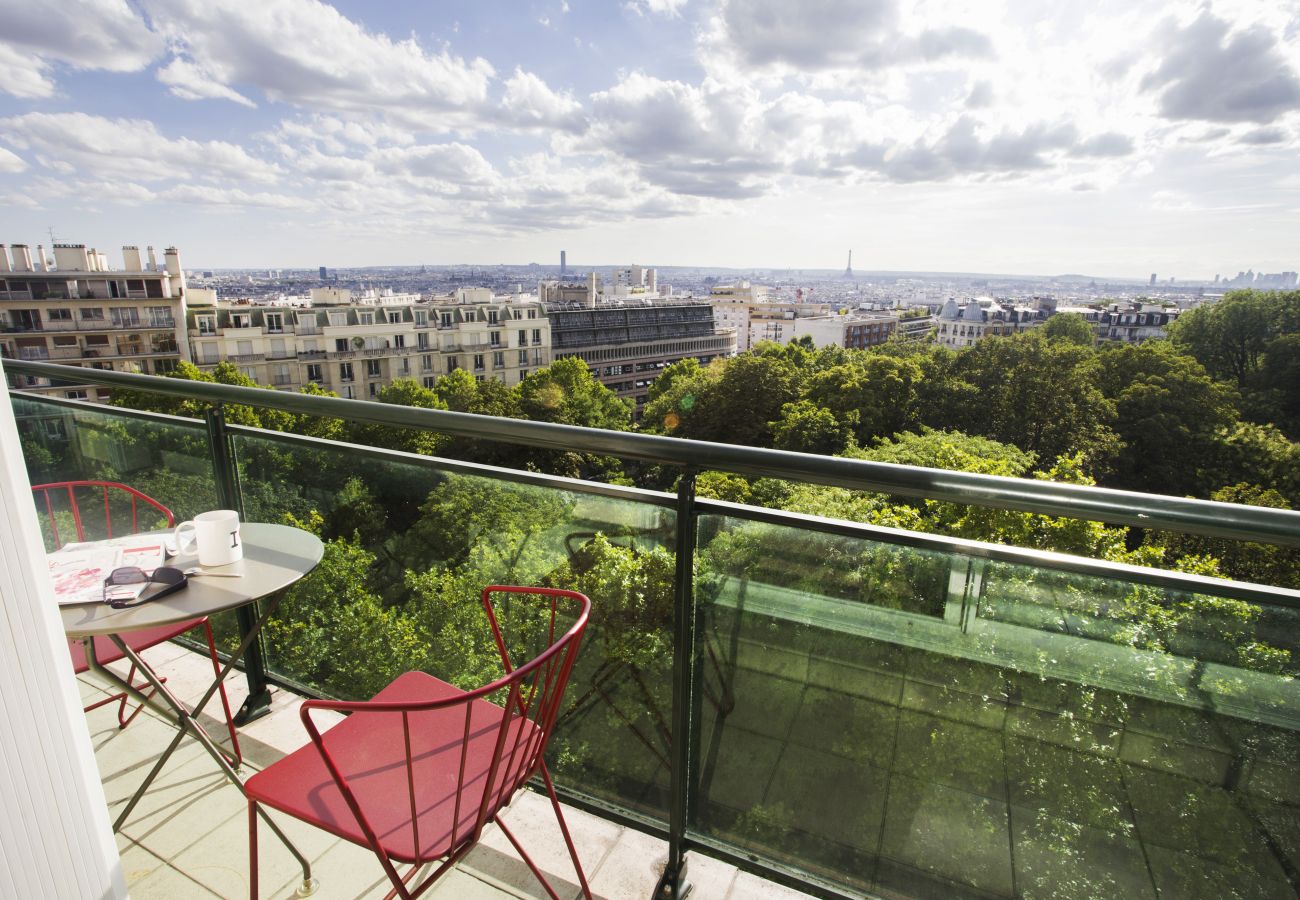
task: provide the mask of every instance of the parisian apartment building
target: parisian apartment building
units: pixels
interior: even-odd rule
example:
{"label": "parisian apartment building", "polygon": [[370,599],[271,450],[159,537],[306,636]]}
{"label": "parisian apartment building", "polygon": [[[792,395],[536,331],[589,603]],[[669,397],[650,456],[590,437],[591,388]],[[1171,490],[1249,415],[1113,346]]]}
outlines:
{"label": "parisian apartment building", "polygon": [[551,325],[538,298],[521,293],[497,295],[487,288],[465,288],[448,295],[429,298],[386,291],[352,291],[340,288],[313,288],[309,300],[271,305],[216,301],[215,296],[193,292],[187,323],[194,363],[206,371],[227,360],[258,383],[286,390],[299,390],[310,382],[346,398],[369,399],[397,379],[412,378],[431,388],[438,377],[462,368],[480,380],[492,377],[511,386],[551,362]]}
{"label": "parisian apartment building", "polygon": [[[143,255],[137,246],[123,246],[120,268],[113,268],[107,254],[81,244],[54,243],[48,256],[43,245],[0,245],[0,354],[7,358],[43,361],[100,369],[161,374],[174,370],[181,360],[190,358],[185,333],[187,289],[178,249],[170,247],[164,251],[161,265],[152,246]],[[12,374],[11,387],[72,399],[103,400],[108,389],[77,383],[75,378],[52,383],[48,378]]]}
{"label": "parisian apartment building", "polygon": [[1132,343],[1140,343],[1149,340],[1167,337],[1169,325],[1176,320],[1182,310],[1178,307],[1144,303],[1125,304],[1111,304],[1099,313],[1095,325],[1099,340]]}
{"label": "parisian apartment building", "polygon": [[1002,303],[989,297],[980,297],[961,302],[949,298],[943,305],[937,318],[936,340],[939,344],[956,349],[972,346],[984,337],[998,335],[1004,336],[1023,331],[1040,324],[1046,319],[1045,310]]}
{"label": "parisian apartment building", "polygon": [[616,272],[612,283],[606,286],[594,272],[583,283],[541,282],[537,289],[552,325],[552,339],[555,357],[578,357],[586,363],[595,378],[620,397],[631,400],[638,409],[648,401],[649,386],[666,366],[690,357],[703,364],[737,354],[736,330],[718,328],[710,302],[672,297],[671,288],[658,286],[655,270],[634,266]]}

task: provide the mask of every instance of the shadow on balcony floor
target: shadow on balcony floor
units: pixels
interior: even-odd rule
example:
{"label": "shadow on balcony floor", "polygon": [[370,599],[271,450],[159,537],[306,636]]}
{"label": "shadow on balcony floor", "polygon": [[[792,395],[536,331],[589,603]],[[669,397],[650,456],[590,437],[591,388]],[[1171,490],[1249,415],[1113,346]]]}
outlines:
{"label": "shadow on balcony floor", "polygon": [[[134,900],[216,897],[243,898],[248,896],[247,806],[239,792],[224,779],[199,745],[186,741],[116,837],[128,888]],[[667,853],[663,841],[568,807],[565,812],[596,897],[649,899]],[[117,729],[114,705],[90,712],[87,719],[111,814],[115,816],[174,733],[170,724],[150,709],[125,730]],[[389,886],[373,853],[293,820],[276,817],[299,849],[311,859],[322,898],[381,897]],[[480,845],[427,896],[463,900],[545,897],[544,892],[495,826],[491,826]],[[565,899],[578,896],[577,884],[545,797],[522,791],[504,816]],[[284,690],[275,694],[272,713],[240,730],[246,770],[261,768],[307,741],[296,711],[302,699]],[[804,896],[709,859],[697,858],[690,863],[696,898],[798,900]],[[168,645],[154,649],[148,657],[181,699],[197,698],[212,677],[206,659],[178,646]],[[301,873],[284,847],[264,828],[260,840],[262,897],[290,898]],[[99,681],[86,674],[78,682],[85,702],[105,696]],[[232,707],[242,702],[245,690],[242,676],[229,680]],[[215,719],[205,721],[213,735],[224,733]]]}

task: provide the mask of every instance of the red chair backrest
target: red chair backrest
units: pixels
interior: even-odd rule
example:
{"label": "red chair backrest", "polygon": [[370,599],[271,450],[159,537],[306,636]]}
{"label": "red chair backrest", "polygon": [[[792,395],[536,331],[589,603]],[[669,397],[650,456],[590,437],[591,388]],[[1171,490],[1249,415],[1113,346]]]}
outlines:
{"label": "red chair backrest", "polygon": [[[560,589],[492,585],[484,589],[481,597],[505,674],[482,687],[443,698],[408,702],[307,700],[299,713],[314,743],[349,807],[372,844],[377,844],[375,830],[349,784],[349,778],[372,773],[381,762],[370,758],[349,776],[330,751],[329,731],[322,734],[310,717],[313,710],[330,710],[354,714],[400,716],[405,743],[405,773],[414,847],[420,847],[416,764],[412,752],[414,728],[425,727],[443,739],[437,751],[457,750],[448,759],[458,763],[450,839],[451,850],[476,842],[485,825],[540,768],[589,616],[590,600],[581,593]],[[545,648],[522,664],[511,656],[491,597],[502,594],[546,598],[548,609],[534,603],[533,636],[545,639]],[[475,753],[469,748],[472,742],[480,755],[485,747],[493,747],[487,774],[474,770]],[[501,710],[499,723],[484,715],[483,700],[496,701]],[[476,810],[471,828],[460,829],[470,810]],[[561,614],[573,624],[557,636]],[[425,768],[418,776],[426,780],[430,774]]]}
{"label": "red chair backrest", "polygon": [[[91,480],[81,480],[32,485],[38,513],[46,515],[55,551],[74,538],[59,534],[56,512],[67,511],[71,513],[77,541],[86,541],[88,516],[97,516],[102,506],[104,534],[99,533],[92,525],[92,540],[132,534],[141,531],[141,504],[150,507],[162,515],[168,526],[174,525],[174,513],[160,502],[127,485],[115,482]],[[113,506],[119,506],[119,515],[114,517]],[[129,527],[126,521],[127,505],[129,502]],[[154,521],[146,521],[145,525],[152,526]],[[83,514],[83,502],[86,510]]]}

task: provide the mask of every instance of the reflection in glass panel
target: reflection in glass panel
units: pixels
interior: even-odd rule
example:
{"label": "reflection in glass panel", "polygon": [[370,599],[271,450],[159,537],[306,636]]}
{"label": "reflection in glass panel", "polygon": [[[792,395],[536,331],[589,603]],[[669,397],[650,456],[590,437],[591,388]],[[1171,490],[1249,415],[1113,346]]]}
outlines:
{"label": "reflection in glass panel", "polygon": [[[173,512],[178,523],[216,505],[216,495],[206,433],[201,423],[189,424],[127,417],[107,407],[90,408],[66,406],[13,393],[12,401],[30,479],[33,484],[69,481],[98,480],[123,483],[159,501]],[[87,541],[105,537],[102,501],[97,516],[88,516],[84,524]],[[130,520],[130,501],[110,496],[112,521]],[[62,507],[54,511],[62,533],[75,533],[70,510]],[[137,523],[142,527],[165,526],[165,520]],[[52,534],[45,528],[46,546],[51,546]]]}
{"label": "reflection in glass panel", "polygon": [[1300,698],[1293,677],[1297,611],[1205,596],[1179,595],[1124,583],[942,555],[720,517],[702,519],[697,595],[705,628],[698,661],[706,685],[695,761],[699,792],[692,827],[705,834],[858,889],[890,896],[1295,897],[1300,795],[1291,774],[1300,758]]}
{"label": "reflection in glass panel", "polygon": [[[479,686],[502,674],[480,599],[481,588],[491,584],[542,585],[577,589],[593,599],[593,614],[551,746],[551,770],[565,787],[658,816],[666,809],[671,711],[673,560],[673,511],[657,505],[440,469],[435,461],[400,460],[274,437],[239,435],[235,440],[246,512],[251,520],[296,521],[319,532],[327,542],[326,558],[316,572],[291,589],[267,631],[270,669],[326,694],[352,698],[371,696],[402,672],[417,668],[464,688]],[[505,616],[524,615],[519,607],[507,606]],[[506,622],[525,630],[527,621]]]}

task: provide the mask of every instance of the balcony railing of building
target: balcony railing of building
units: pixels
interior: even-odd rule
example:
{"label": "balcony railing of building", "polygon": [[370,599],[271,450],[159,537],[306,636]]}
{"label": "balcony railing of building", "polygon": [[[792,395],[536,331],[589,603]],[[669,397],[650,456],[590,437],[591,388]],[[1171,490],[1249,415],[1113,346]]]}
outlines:
{"label": "balcony railing of building", "polygon": [[[171,486],[166,501],[183,517],[218,506],[240,509],[248,520],[310,519],[313,509],[347,535],[368,527],[385,556],[355,569],[375,576],[396,557],[398,591],[332,637],[320,631],[337,599],[329,590],[295,595],[247,670],[255,705],[269,678],[311,693],[360,694],[405,663],[393,634],[429,652],[428,670],[450,680],[475,677],[473,649],[459,639],[481,579],[578,585],[591,592],[596,613],[556,732],[554,770],[569,802],[669,839],[666,896],[680,895],[683,853],[697,850],[821,896],[1224,896],[1244,884],[1263,897],[1295,894],[1300,796],[1293,773],[1300,746],[1300,591],[729,503],[696,496],[696,475],[705,470],[1298,548],[1300,513],[1031,480],[1023,480],[135,375],[77,370],[77,381],[206,401],[215,407],[200,421],[36,396],[11,395],[24,436],[49,450],[45,480],[72,479],[113,465],[121,480]],[[238,404],[532,448],[612,456],[680,471],[674,494],[226,425],[222,405]],[[67,378],[64,366],[14,361],[4,367],[22,377]],[[386,631],[407,609],[414,632]],[[219,627],[228,642],[242,626],[226,619]]]}

